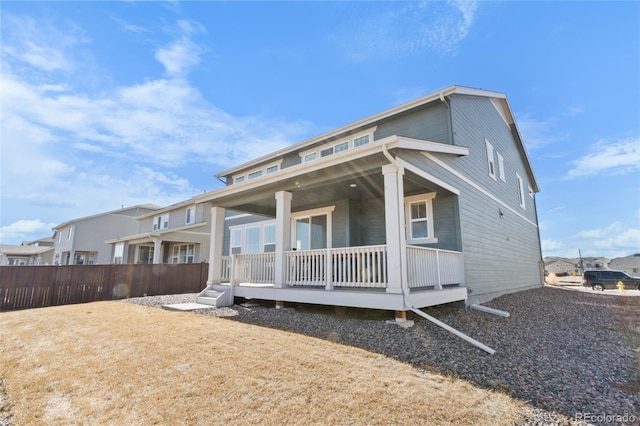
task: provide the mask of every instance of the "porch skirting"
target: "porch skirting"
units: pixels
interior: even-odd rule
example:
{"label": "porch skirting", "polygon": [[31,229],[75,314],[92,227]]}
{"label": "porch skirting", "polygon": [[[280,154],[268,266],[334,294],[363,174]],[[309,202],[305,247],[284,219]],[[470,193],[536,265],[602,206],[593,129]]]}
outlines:
{"label": "porch skirting", "polygon": [[233,296],[258,299],[279,301],[352,307],[402,311],[410,309],[412,305],[418,308],[422,308],[447,303],[467,300],[467,288],[458,286],[441,289],[412,291],[407,295],[406,300],[403,294],[396,294],[380,291],[340,288],[328,291],[322,288],[276,288],[262,285],[256,286],[242,284],[232,288]]}

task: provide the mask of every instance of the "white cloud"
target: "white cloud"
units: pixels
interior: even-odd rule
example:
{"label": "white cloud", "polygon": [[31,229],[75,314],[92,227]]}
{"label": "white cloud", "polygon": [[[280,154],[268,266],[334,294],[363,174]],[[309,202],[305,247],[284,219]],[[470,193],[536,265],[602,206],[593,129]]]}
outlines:
{"label": "white cloud", "polygon": [[361,13],[364,17],[359,20],[351,20],[348,27],[341,30],[332,36],[333,41],[343,48],[349,48],[348,56],[353,60],[360,61],[378,57],[420,53],[426,51],[445,53],[452,52],[468,35],[473,24],[478,5],[478,1],[451,1],[443,2],[423,1],[415,2],[392,3],[385,13],[377,13],[373,15]]}
{"label": "white cloud", "polygon": [[640,138],[637,137],[614,141],[600,140],[591,146],[588,153],[577,160],[573,163],[574,167],[568,172],[568,177],[575,178],[594,175],[596,174],[621,175],[637,171],[640,167]]}
{"label": "white cloud", "polygon": [[579,244],[585,251],[584,255],[594,255],[605,256],[610,258],[628,255],[632,253],[640,252],[640,229],[621,222],[615,222],[601,228],[579,231],[572,239],[575,244]]}
{"label": "white cloud", "polygon": [[19,220],[9,225],[0,227],[0,239],[1,243],[18,245],[25,241],[31,241],[42,238],[50,237],[53,233],[52,229],[55,225],[51,223],[47,224],[37,219],[35,220]]}
{"label": "white cloud", "polygon": [[[7,56],[6,49],[19,46],[22,41],[10,39],[3,46],[3,71],[0,77],[0,129],[2,133],[2,219],[7,222],[17,222],[26,216],[56,223],[125,206],[149,203],[168,205],[185,200],[207,188],[220,184],[212,176],[216,172],[276,150],[309,134],[310,124],[305,122],[284,122],[268,117],[235,117],[210,104],[186,78],[186,73],[197,64],[200,48],[183,35],[205,31],[197,23],[184,21],[178,24],[177,38],[157,51],[169,76],[94,92],[80,92],[71,79],[63,82],[58,74],[13,72],[21,68],[34,69],[32,62],[20,55]],[[187,168],[207,177],[194,182],[183,173]],[[10,235],[15,240],[19,234],[3,232],[3,239]],[[64,47],[56,46],[51,39],[51,48],[64,52]]]}

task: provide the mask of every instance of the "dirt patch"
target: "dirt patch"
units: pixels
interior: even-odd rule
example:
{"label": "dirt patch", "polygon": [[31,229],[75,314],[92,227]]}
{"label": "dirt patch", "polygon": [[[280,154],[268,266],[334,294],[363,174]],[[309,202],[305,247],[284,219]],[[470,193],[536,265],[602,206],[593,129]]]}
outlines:
{"label": "dirt patch", "polygon": [[425,372],[381,355],[315,338],[207,316],[174,312],[117,302],[100,302],[89,304],[0,313],[1,327],[0,371],[14,423],[59,425],[84,424],[246,424],[513,424],[519,420],[524,405],[503,394],[478,388],[465,381]]}

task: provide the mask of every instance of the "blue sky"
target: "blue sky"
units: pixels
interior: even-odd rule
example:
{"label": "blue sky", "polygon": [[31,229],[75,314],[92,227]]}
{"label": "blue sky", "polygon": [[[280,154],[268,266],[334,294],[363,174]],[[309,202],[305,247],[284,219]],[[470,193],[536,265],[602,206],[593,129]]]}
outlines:
{"label": "blue sky", "polygon": [[453,84],[507,93],[541,188],[537,201],[544,256],[619,256],[640,252],[640,6],[639,2],[470,2],[444,1],[344,2],[1,2],[0,136],[1,191],[0,242],[9,245],[52,235],[51,227],[71,219],[142,203],[168,205],[221,186],[213,174],[263,154],[319,134]]}

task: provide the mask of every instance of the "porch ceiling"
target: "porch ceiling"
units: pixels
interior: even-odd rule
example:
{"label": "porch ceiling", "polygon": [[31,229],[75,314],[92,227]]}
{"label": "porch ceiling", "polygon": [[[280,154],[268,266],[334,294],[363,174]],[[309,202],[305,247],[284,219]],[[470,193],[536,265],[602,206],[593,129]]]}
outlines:
{"label": "porch ceiling", "polygon": [[[276,202],[274,194],[278,191],[288,191],[292,193],[292,211],[298,211],[327,205],[339,200],[349,199],[362,201],[384,197],[384,178],[380,167],[390,162],[381,154],[317,170],[269,185],[264,185],[257,188],[247,190],[226,199],[220,199],[216,204],[232,210],[265,215],[274,217],[276,212]],[[427,192],[450,193],[447,190],[409,171],[405,171],[404,180],[404,189],[405,195],[410,195]]]}

